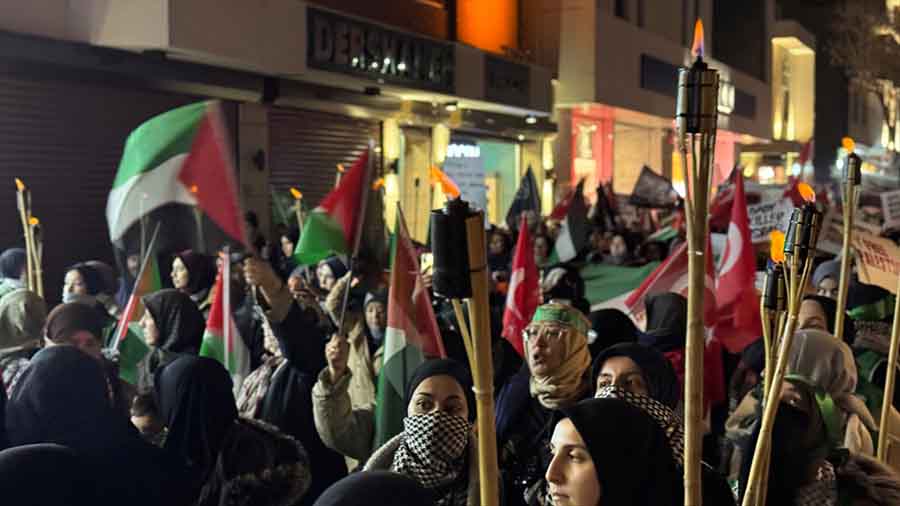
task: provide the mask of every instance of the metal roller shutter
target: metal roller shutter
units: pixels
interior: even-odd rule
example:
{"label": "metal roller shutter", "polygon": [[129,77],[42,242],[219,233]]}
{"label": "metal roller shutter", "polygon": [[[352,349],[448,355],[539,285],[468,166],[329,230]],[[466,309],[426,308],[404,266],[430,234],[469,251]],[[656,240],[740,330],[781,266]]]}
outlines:
{"label": "metal roller shutter", "polygon": [[126,138],[131,131],[144,121],[166,110],[198,100],[194,97],[169,93],[127,89],[66,81],[34,80],[24,76],[5,74],[0,77],[0,170],[7,191],[0,191],[0,209],[4,210],[0,230],[0,248],[23,244],[21,227],[16,206],[13,177],[21,177],[32,190],[33,214],[41,220],[44,230],[44,288],[49,303],[59,302],[65,267],[77,261],[99,259],[112,264],[113,258],[105,215],[105,206]]}

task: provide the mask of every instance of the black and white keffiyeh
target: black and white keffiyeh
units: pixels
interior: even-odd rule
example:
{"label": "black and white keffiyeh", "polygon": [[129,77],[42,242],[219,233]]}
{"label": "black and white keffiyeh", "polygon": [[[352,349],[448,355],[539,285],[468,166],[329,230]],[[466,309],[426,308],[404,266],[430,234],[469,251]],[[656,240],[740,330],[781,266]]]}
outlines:
{"label": "black and white keffiyeh", "polygon": [[683,468],[684,441],[684,433],[682,421],[673,410],[653,398],[643,395],[635,394],[612,385],[600,388],[596,393],[595,398],[614,398],[623,400],[647,413],[659,424],[668,439],[675,462],[679,467]]}
{"label": "black and white keffiyeh", "polygon": [[826,460],[818,470],[816,478],[814,482],[800,489],[797,494],[795,502],[795,506],[833,506],[837,504],[838,500],[836,473],[832,464]]}
{"label": "black and white keffiyeh", "polygon": [[472,425],[464,418],[442,412],[410,416],[404,418],[404,431],[402,441],[395,454],[391,470],[414,478],[425,487],[434,491],[438,505],[445,506],[466,505],[468,497],[466,461],[466,452]]}

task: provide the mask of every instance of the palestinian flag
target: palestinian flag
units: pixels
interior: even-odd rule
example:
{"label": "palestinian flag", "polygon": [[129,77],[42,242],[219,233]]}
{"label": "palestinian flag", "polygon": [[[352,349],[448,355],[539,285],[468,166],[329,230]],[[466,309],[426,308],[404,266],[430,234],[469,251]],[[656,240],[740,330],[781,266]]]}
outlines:
{"label": "palestinian flag", "polygon": [[159,230],[157,228],[150,243],[146,257],[143,262],[139,274],[125,308],[121,316],[114,339],[109,348],[118,351],[120,376],[124,381],[137,385],[137,364],[148,353],[149,349],[144,341],[142,332],[138,322],[143,315],[145,309],[141,300],[143,296],[161,289],[162,284],[155,253],[155,245]]}
{"label": "palestinian flag", "polygon": [[625,301],[632,291],[638,288],[641,284],[656,268],[660,263],[652,262],[646,265],[638,267],[627,267],[604,264],[588,264],[579,271],[585,283],[585,296],[591,305],[592,311],[606,308],[613,308],[628,312]]}
{"label": "palestinian flag", "polygon": [[378,379],[378,389],[376,407],[376,421],[375,448],[379,447],[391,438],[403,431],[403,419],[406,415],[404,400],[406,387],[416,367],[425,361],[425,357],[445,357],[446,355],[428,292],[424,285],[418,262],[418,256],[409,236],[402,213],[398,212],[390,279],[387,328],[384,343],[384,363]]}
{"label": "palestinian flag", "polygon": [[199,354],[200,356],[212,358],[223,364],[228,371],[232,378],[235,395],[239,392],[244,379],[250,372],[250,356],[249,351],[238,331],[232,314],[230,300],[230,281],[231,277],[229,260],[225,258],[216,280],[212,302]]}
{"label": "palestinian flag", "polygon": [[352,253],[358,229],[358,220],[363,219],[366,192],[370,190],[369,180],[371,175],[368,149],[356,161],[341,179],[339,183],[312,212],[305,217],[303,231],[296,247],[294,257],[298,264],[303,265],[314,264],[332,255],[348,255]]}
{"label": "palestinian flag", "polygon": [[587,244],[589,233],[587,218],[587,208],[584,200],[583,191],[584,179],[582,179],[569,197],[565,217],[562,222],[560,232],[555,244],[555,252],[560,262],[567,262],[576,258]]}
{"label": "palestinian flag", "polygon": [[[107,204],[106,211],[111,242],[120,248],[126,248],[126,242],[133,242],[135,230],[143,217],[156,217],[155,222],[163,224],[159,249],[166,252],[179,247],[198,247],[198,241],[206,241],[199,247],[208,247],[228,239],[245,244],[244,222],[239,203],[231,146],[226,137],[221,108],[217,102],[203,102],[177,108],[146,121],[129,135]],[[195,225],[194,208],[205,214],[209,230],[204,231],[204,222]]]}

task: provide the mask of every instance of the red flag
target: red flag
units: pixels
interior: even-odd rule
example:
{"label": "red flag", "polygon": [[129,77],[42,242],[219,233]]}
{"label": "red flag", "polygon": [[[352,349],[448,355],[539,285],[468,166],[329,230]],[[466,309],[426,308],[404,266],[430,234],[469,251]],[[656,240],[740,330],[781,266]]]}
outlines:
{"label": "red flag", "polygon": [[520,231],[514,255],[510,280],[503,320],[503,335],[523,358],[524,348],[522,338],[522,332],[529,323],[540,301],[540,292],[537,268],[535,262],[532,244],[527,225],[527,221],[523,213],[521,220]]}
{"label": "red flag", "polygon": [[[642,313],[644,309],[644,300],[646,296],[669,292],[678,293],[686,297],[688,292],[688,260],[687,243],[683,242],[662,262],[626,300],[625,304],[632,313]],[[707,240],[706,255],[707,260],[705,282],[706,289],[704,299],[704,322],[707,327],[712,327],[716,320],[716,309],[714,271],[710,244]]]}
{"label": "red flag", "polygon": [[242,244],[247,245],[244,223],[236,180],[236,171],[231,154],[232,148],[226,137],[221,108],[216,104],[210,104],[194,138],[191,150],[184,162],[178,175],[180,182],[194,193],[197,201],[197,206],[217,224],[228,236]]}
{"label": "red flag", "polygon": [[743,176],[737,175],[734,182],[734,195],[726,243],[716,283],[716,299],[719,310],[719,316],[716,326],[716,334],[731,353],[737,353],[761,334],[761,325],[758,298],[755,287],[756,266],[755,255],[749,223]]}
{"label": "red flag", "polygon": [[561,221],[565,219],[568,213],[568,210],[573,200],[575,193],[574,189],[570,188],[565,196],[554,208],[549,216],[550,219]]}

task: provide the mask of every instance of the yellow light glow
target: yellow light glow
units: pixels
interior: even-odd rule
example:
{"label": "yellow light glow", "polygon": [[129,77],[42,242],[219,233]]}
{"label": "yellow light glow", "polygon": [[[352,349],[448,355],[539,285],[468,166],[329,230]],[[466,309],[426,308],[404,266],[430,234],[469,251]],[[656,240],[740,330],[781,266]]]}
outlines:
{"label": "yellow light glow", "polygon": [[815,202],[815,193],[811,186],[805,183],[798,183],[798,190],[802,198],[807,202]]}
{"label": "yellow light glow", "polygon": [[19,192],[24,191],[25,187],[25,186],[22,180],[18,178],[15,178],[15,182],[17,189]]}
{"label": "yellow light glow", "polygon": [[770,253],[772,261],[778,263],[783,263],[785,259],[784,250],[783,252],[784,246],[785,236],[783,232],[777,230],[770,233],[770,241],[771,245],[770,249]]}
{"label": "yellow light glow", "polygon": [[853,152],[855,148],[855,144],[854,140],[850,137],[846,136],[842,138],[841,143],[843,148],[848,152]]}
{"label": "yellow light glow", "polygon": [[290,191],[290,192],[295,200],[300,200],[303,198],[303,194],[296,188],[291,186]]}
{"label": "yellow light glow", "polygon": [[385,180],[384,178],[380,178],[373,182],[372,187],[373,190],[376,191],[380,190],[381,188],[385,186]]}
{"label": "yellow light glow", "polygon": [[199,189],[197,185],[191,185],[190,190],[191,193],[196,194],[198,193],[198,189]]}
{"label": "yellow light glow", "polygon": [[337,167],[337,172],[341,173],[342,174],[346,172],[345,168],[344,168],[343,164],[337,164],[336,169]]}
{"label": "yellow light glow", "polygon": [[692,48],[692,54],[699,57],[703,57],[704,49],[704,30],[702,21],[699,17],[695,23],[695,27]]}
{"label": "yellow light glow", "polygon": [[38,223],[40,223],[38,218],[32,216],[29,220],[30,225],[35,226],[40,224]]}

